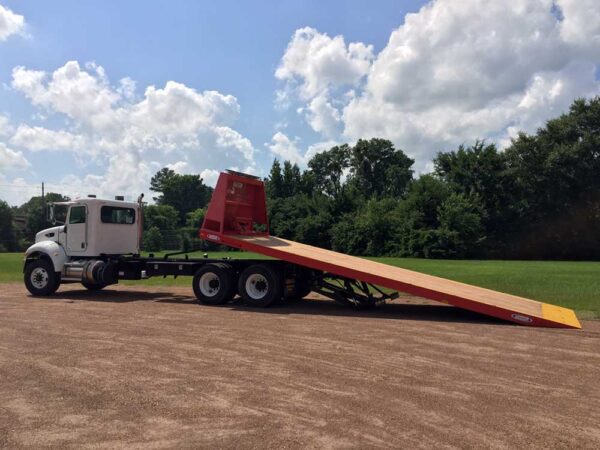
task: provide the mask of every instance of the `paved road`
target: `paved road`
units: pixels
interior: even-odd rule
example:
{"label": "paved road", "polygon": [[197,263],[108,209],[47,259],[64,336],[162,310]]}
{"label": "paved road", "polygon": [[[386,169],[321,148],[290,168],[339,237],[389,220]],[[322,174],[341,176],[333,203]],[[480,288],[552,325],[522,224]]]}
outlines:
{"label": "paved road", "polygon": [[583,330],[533,329],[506,324],[444,306],[423,305],[411,298],[380,310],[360,313],[317,299],[265,310],[253,310],[237,304],[216,308],[195,305],[188,288],[120,287],[93,294],[76,286],[62,288],[53,299],[30,298],[20,284],[0,285],[0,447],[54,446],[59,447],[273,447],[391,447],[600,448],[600,322],[583,321]]}

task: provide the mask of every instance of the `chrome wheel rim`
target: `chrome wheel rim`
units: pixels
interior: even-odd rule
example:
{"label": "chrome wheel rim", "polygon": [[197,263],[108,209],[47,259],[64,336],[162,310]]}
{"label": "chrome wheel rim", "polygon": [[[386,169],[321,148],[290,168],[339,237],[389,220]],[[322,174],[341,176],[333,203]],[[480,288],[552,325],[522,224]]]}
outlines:
{"label": "chrome wheel rim", "polygon": [[48,283],[49,279],[49,275],[46,269],[41,267],[38,267],[33,270],[30,275],[30,279],[31,283],[34,287],[38,289],[42,289],[46,287]]}
{"label": "chrome wheel rim", "polygon": [[221,285],[219,277],[215,273],[211,272],[207,272],[200,277],[199,284],[199,288],[201,293],[206,297],[212,297],[217,295],[220,290]]}
{"label": "chrome wheel rim", "polygon": [[261,274],[256,273],[249,276],[245,283],[245,289],[248,296],[254,300],[258,300],[264,298],[267,294],[269,288],[269,284],[265,276]]}

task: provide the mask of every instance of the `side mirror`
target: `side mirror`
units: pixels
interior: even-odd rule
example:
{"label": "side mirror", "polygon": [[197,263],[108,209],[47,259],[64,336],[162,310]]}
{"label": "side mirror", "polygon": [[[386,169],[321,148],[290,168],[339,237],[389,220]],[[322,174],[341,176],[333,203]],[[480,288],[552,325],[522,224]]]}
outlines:
{"label": "side mirror", "polygon": [[63,232],[66,233],[67,233],[67,225],[64,225],[64,227]]}

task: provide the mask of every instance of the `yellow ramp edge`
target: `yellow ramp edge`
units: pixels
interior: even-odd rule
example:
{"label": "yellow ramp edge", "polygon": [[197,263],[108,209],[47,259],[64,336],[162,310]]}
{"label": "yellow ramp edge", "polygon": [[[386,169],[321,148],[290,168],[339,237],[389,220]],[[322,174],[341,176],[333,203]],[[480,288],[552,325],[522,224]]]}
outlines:
{"label": "yellow ramp edge", "polygon": [[581,325],[575,314],[573,310],[550,304],[542,303],[542,313],[543,319],[554,322],[564,324],[571,327],[580,329]]}

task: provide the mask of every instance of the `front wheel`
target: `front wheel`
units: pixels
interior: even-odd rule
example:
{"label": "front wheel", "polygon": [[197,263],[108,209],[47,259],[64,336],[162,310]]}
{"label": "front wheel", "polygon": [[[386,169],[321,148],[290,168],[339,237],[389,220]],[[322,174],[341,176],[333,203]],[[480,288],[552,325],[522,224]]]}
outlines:
{"label": "front wheel", "polygon": [[46,296],[51,295],[58,289],[60,282],[60,277],[55,271],[52,263],[44,259],[38,259],[30,262],[26,267],[24,277],[24,282],[26,287],[31,294],[37,296]]}
{"label": "front wheel", "polygon": [[247,305],[261,307],[266,307],[281,299],[283,295],[283,282],[281,273],[277,268],[267,264],[257,264],[247,267],[241,274],[238,283],[238,292]]}

